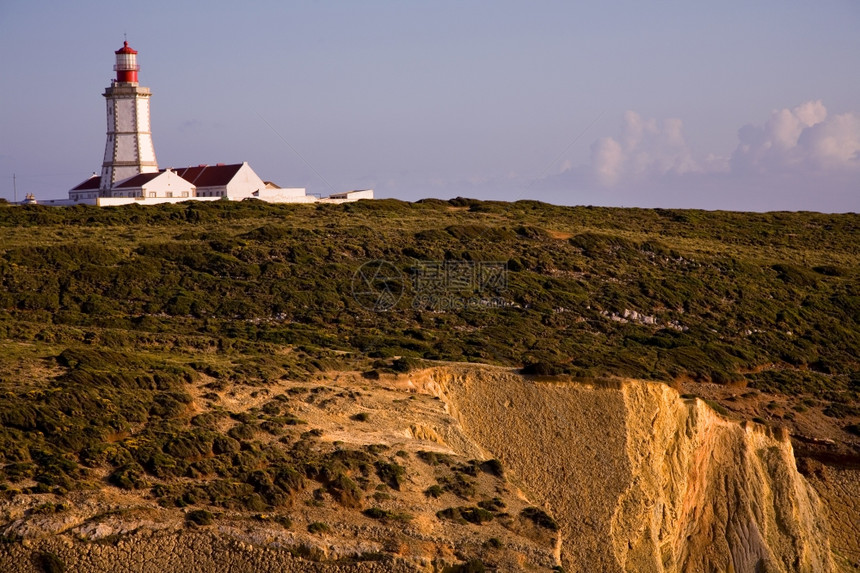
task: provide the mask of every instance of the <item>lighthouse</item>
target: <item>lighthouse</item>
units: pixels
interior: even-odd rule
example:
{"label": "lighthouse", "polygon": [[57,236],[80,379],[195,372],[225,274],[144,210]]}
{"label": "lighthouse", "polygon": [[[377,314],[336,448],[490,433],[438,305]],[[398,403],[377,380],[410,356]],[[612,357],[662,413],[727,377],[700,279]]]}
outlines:
{"label": "lighthouse", "polygon": [[[69,200],[40,201],[40,204],[113,206],[130,204],[149,205],[186,201],[257,200],[275,203],[312,203],[318,201],[316,197],[308,196],[304,188],[283,188],[261,179],[246,162],[228,164],[218,163],[214,165],[200,164],[190,167],[159,170],[155,155],[150,124],[150,89],[139,86],[137,52],[125,42],[123,47],[116,51],[115,77],[102,95],[106,98],[107,136],[104,157],[100,174],[95,172],[88,178],[69,190]],[[338,203],[373,198],[373,190],[360,190],[333,195],[327,201]]]}
{"label": "lighthouse", "polygon": [[107,126],[107,140],[99,187],[99,196],[110,196],[110,191],[115,183],[141,173],[158,173],[158,168],[153,145],[150,124],[150,101],[151,93],[149,88],[138,86],[138,76],[137,51],[131,48],[126,40],[122,48],[116,51],[115,78],[102,95],[106,98]]}

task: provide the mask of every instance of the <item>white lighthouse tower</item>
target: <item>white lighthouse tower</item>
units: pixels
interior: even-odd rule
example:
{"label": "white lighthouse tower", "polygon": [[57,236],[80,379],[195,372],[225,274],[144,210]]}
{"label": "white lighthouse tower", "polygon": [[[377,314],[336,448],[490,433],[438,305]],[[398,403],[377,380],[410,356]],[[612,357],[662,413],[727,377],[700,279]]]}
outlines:
{"label": "white lighthouse tower", "polygon": [[137,51],[131,48],[126,41],[121,49],[116,51],[116,78],[105,91],[104,95],[107,105],[107,140],[99,187],[99,196],[110,196],[110,191],[116,182],[141,173],[157,173],[158,168],[153,145],[150,124],[150,101],[151,93],[149,89],[138,85],[138,76]]}

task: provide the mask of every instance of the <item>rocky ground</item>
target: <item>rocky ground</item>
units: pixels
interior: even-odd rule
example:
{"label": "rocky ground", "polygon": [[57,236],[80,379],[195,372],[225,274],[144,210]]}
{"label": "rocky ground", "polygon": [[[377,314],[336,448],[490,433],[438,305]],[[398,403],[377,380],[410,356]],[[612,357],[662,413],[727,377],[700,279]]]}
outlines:
{"label": "rocky ground", "polygon": [[325,374],[311,384],[281,381],[267,388],[232,388],[206,400],[197,395],[192,407],[204,410],[210,401],[231,408],[257,409],[273,396],[298,387],[314,389],[291,403],[289,414],[302,419],[322,450],[368,451],[404,469],[396,487],[367,480],[353,501],[345,501],[336,490],[307,486],[285,510],[254,513],[195,504],[167,508],[146,491],[125,491],[112,487],[66,494],[9,494],[0,507],[0,570],[12,572],[67,571],[482,571],[591,571],[813,571],[846,570],[859,566],[856,525],[859,521],[860,471],[808,458],[800,464],[806,478],[797,471],[789,432],[720,416],[701,399],[684,398],[666,385],[622,380],[586,383],[567,380],[526,378],[502,368],[450,365],[370,380],[355,372]]}

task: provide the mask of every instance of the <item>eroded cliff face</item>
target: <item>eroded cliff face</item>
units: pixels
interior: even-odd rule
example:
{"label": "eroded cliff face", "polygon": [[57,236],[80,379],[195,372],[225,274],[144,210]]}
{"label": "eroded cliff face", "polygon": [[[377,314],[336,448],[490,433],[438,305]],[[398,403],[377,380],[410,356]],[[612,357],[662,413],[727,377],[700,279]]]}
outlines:
{"label": "eroded cliff face", "polygon": [[[720,416],[699,399],[683,399],[667,385],[635,381],[614,381],[590,384],[529,379],[503,368],[455,364],[369,381],[354,373],[330,373],[316,381],[326,398],[291,402],[291,413],[318,431],[319,446],[338,443],[349,450],[380,446],[404,465],[406,478],[394,496],[376,496],[377,490],[367,490],[364,504],[411,514],[409,521],[378,521],[326,498],[322,505],[309,485],[289,510],[294,525],[285,528],[264,517],[224,511],[210,527],[189,527],[182,509],[161,507],[145,496],[112,488],[66,496],[67,510],[45,513],[58,499],[20,494],[0,505],[0,533],[7,541],[0,550],[1,571],[32,573],[48,570],[37,561],[47,552],[61,557],[68,571],[99,573],[110,571],[316,571],[441,572],[476,555],[496,571],[550,571],[560,564],[569,572],[824,572],[834,570],[826,520],[829,511],[836,526],[835,547],[854,548],[852,516],[856,516],[856,473],[838,478],[822,472],[823,497],[851,505],[853,512],[834,513],[835,502],[823,507],[814,490],[796,470],[791,441],[756,424],[742,425]],[[486,523],[459,523],[438,517],[441,509],[475,504],[498,496],[505,510]],[[460,474],[472,492],[437,491],[441,497],[427,495],[428,488],[450,482],[458,464],[497,457],[505,472]],[[538,505],[552,514],[560,528],[538,526],[521,516],[521,509]],[[306,526],[313,521],[331,525],[331,532],[313,535]],[[426,462],[428,452],[451,457],[449,465]],[[373,414],[369,422],[354,419],[358,407]],[[288,381],[278,391],[289,391]]]}
{"label": "eroded cliff face", "polygon": [[497,457],[518,476],[533,501],[550,508],[562,527],[561,558],[568,571],[833,571],[824,512],[815,492],[797,471],[791,444],[786,435],[775,435],[757,424],[740,425],[716,414],[701,400],[680,398],[676,391],[662,384],[628,381],[600,385],[531,381],[502,369],[461,367],[436,369],[414,376],[410,383],[445,400],[466,434],[484,449],[488,457]]}

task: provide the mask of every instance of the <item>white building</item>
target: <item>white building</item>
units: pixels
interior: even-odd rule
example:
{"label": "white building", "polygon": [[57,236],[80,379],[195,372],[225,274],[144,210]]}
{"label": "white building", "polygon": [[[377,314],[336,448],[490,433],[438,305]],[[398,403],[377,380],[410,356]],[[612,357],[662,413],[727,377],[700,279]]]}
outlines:
{"label": "white building", "polygon": [[114,198],[144,198],[148,199],[161,198],[171,198],[189,199],[195,197],[195,186],[169,169],[155,173],[142,173],[126,179],[114,185],[111,191]]}
{"label": "white building", "polygon": [[354,190],[341,193],[333,194],[326,198],[321,199],[321,201],[336,202],[347,202],[356,201],[362,199],[374,199],[374,191],[371,189],[365,189],[363,190]]}
{"label": "white building", "polygon": [[323,199],[307,195],[305,188],[282,188],[262,180],[247,163],[206,165],[159,170],[155,155],[150,125],[150,90],[138,84],[137,52],[126,43],[116,53],[116,77],[103,94],[107,102],[107,136],[104,159],[100,176],[95,174],[69,191],[69,200],[42,202],[55,205],[91,204],[100,206],[130,204],[151,204],[192,200],[234,200],[255,199],[278,203],[344,202],[373,198],[373,190],[353,191],[333,195]]}
{"label": "white building", "polygon": [[178,175],[193,184],[196,188],[198,197],[210,197],[227,198],[231,200],[240,200],[252,197],[255,192],[265,189],[266,184],[250,167],[246,161],[242,163],[227,165],[220,163],[214,166],[204,165],[175,169]]}

